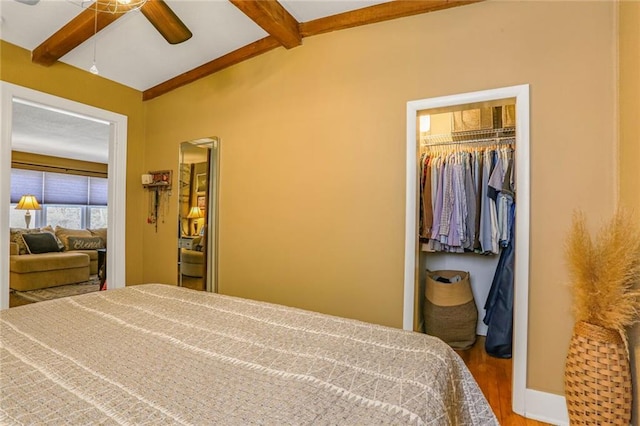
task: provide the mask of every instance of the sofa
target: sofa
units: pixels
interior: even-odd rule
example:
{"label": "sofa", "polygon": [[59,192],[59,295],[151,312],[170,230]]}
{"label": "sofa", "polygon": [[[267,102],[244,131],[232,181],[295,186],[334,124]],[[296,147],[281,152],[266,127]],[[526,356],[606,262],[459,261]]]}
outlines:
{"label": "sofa", "polygon": [[182,247],[181,251],[182,261],[181,266],[181,271],[183,275],[193,277],[199,278],[204,276],[204,253],[200,251],[186,249]]}
{"label": "sofa", "polygon": [[106,247],[106,229],[73,229],[58,227],[54,228],[48,227],[31,229],[11,228],[10,237],[10,288],[19,291],[26,291],[88,281],[90,276],[98,274],[98,256],[97,249]]}
{"label": "sofa", "polygon": [[186,276],[199,278],[204,276],[205,267],[204,246],[204,237],[195,237],[192,242],[193,249],[181,248],[181,273]]}

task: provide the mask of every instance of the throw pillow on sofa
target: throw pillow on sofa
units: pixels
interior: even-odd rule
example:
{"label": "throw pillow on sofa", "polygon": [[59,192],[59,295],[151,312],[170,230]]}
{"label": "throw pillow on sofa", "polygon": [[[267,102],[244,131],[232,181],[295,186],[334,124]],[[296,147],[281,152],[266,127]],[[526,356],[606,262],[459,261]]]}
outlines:
{"label": "throw pillow on sofa", "polygon": [[101,237],[80,237],[70,236],[67,238],[68,244],[67,250],[92,250],[105,248],[104,242]]}
{"label": "throw pillow on sofa", "polygon": [[64,228],[57,225],[55,229],[55,234],[62,242],[64,244],[65,250],[71,250],[68,239],[71,237],[92,237],[92,234],[88,230],[84,229],[78,229]]}
{"label": "throw pillow on sofa", "polygon": [[65,247],[61,240],[55,235],[55,231],[53,227],[50,225],[46,225],[46,226],[39,229],[43,232],[48,232],[52,234],[56,240],[60,249],[59,251],[63,251]]}
{"label": "throw pillow on sofa", "polygon": [[60,249],[54,235],[48,232],[43,232],[39,233],[26,233],[22,234],[22,238],[29,254],[36,254],[54,252],[59,252]]}
{"label": "throw pillow on sofa", "polygon": [[21,255],[28,254],[27,248],[22,237],[23,234],[32,233],[40,233],[40,228],[34,228],[30,229],[22,228],[10,228],[10,242],[17,244],[18,248],[18,254]]}
{"label": "throw pillow on sofa", "polygon": [[98,228],[94,229],[88,229],[88,230],[93,236],[102,238],[104,243],[104,248],[108,247],[107,246],[107,228]]}

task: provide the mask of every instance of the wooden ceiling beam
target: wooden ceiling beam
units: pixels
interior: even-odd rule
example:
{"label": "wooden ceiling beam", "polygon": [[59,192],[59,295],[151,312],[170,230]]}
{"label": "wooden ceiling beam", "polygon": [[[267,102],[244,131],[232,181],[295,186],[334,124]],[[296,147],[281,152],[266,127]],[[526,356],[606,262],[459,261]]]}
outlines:
{"label": "wooden ceiling beam", "polygon": [[302,39],[299,30],[299,24],[295,18],[279,3],[275,0],[228,0],[264,30],[282,44],[285,48],[289,49],[301,45]]}
{"label": "wooden ceiling beam", "polygon": [[[93,36],[95,32],[95,22],[96,16],[95,3],[93,3],[59,30],[32,51],[32,62],[49,67],[62,57],[81,44]],[[100,11],[107,7],[98,3],[97,24],[97,33],[125,14],[123,13],[101,13]],[[124,9],[127,5],[120,5]]]}
{"label": "wooden ceiling beam", "polygon": [[369,24],[419,14],[465,5],[478,2],[483,0],[442,0],[438,1],[428,0],[394,0],[392,1],[383,3],[359,9],[306,22],[300,24],[300,33],[303,37],[307,37],[320,34]]}
{"label": "wooden ceiling beam", "polygon": [[[372,6],[299,24],[298,29],[301,38],[343,29],[419,14],[475,3],[484,0],[442,0],[438,1],[430,0],[393,0],[393,1]],[[143,100],[149,100],[214,73],[223,69],[271,50],[284,44],[273,35],[271,35],[203,65],[144,91]],[[264,3],[259,0],[230,0],[233,4],[256,3]],[[253,5],[249,7],[259,7]]]}
{"label": "wooden ceiling beam", "polygon": [[262,39],[245,46],[207,63],[144,91],[143,96],[144,101],[149,100],[214,73],[223,69],[281,46],[280,42],[272,36],[268,36]]}

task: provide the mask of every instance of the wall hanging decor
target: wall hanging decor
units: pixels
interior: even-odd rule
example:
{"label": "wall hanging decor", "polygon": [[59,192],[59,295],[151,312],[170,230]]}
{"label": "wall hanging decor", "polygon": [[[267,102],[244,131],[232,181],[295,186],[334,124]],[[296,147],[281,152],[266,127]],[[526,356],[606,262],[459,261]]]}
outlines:
{"label": "wall hanging decor", "polygon": [[148,208],[147,223],[154,225],[157,233],[157,225],[159,220],[164,223],[164,219],[168,211],[169,199],[171,194],[172,170],[162,170],[160,171],[151,171],[147,174],[142,174],[142,178],[143,187],[149,191],[148,198]]}

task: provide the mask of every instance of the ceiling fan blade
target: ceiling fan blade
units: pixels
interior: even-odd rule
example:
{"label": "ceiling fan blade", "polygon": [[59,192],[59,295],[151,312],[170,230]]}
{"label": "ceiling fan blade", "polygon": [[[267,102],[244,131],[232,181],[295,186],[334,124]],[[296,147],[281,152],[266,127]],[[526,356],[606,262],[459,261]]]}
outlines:
{"label": "ceiling fan blade", "polygon": [[171,44],[176,44],[181,43],[191,38],[192,34],[190,30],[185,25],[163,0],[148,0],[140,10],[144,15],[165,39]]}
{"label": "ceiling fan blade", "polygon": [[34,5],[38,3],[40,1],[38,0],[16,0],[17,2],[22,3],[28,5]]}

